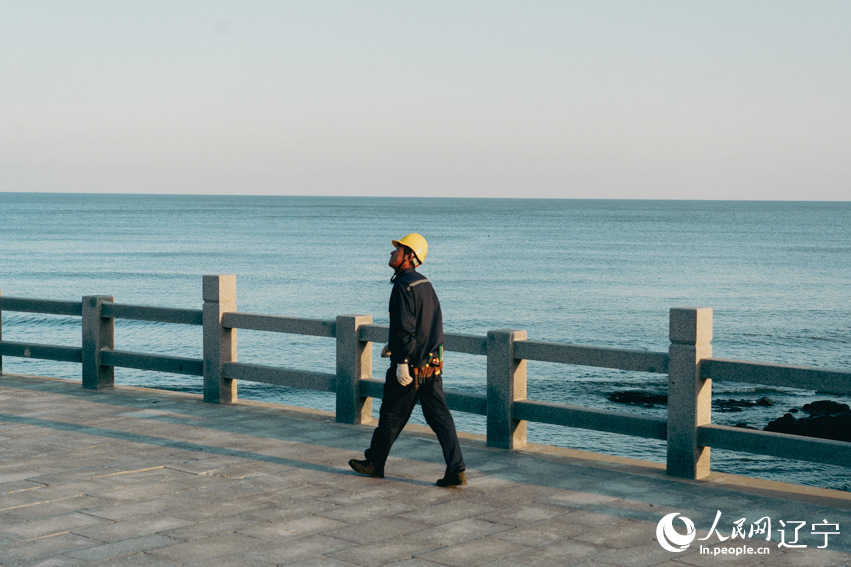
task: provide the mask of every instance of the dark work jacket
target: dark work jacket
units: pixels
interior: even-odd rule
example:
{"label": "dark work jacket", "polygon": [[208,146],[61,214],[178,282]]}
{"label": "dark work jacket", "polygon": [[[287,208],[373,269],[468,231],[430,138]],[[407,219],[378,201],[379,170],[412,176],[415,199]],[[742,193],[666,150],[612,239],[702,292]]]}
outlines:
{"label": "dark work jacket", "polygon": [[391,362],[399,364],[407,359],[409,364],[415,367],[423,367],[428,363],[430,352],[437,358],[439,345],[443,344],[442,314],[438,298],[431,283],[422,275],[418,273],[412,267],[397,272],[393,280],[393,288],[389,302],[390,322],[388,343],[391,354]]}

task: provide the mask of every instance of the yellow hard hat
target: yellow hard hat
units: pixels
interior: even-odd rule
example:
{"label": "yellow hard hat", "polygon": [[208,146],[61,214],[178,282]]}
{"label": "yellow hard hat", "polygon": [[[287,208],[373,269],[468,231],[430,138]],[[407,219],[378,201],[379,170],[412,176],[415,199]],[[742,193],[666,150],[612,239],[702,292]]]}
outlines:
{"label": "yellow hard hat", "polygon": [[393,240],[391,241],[394,246],[402,245],[411,249],[421,264],[424,262],[428,251],[428,244],[425,238],[419,234],[415,233],[411,233],[398,240]]}

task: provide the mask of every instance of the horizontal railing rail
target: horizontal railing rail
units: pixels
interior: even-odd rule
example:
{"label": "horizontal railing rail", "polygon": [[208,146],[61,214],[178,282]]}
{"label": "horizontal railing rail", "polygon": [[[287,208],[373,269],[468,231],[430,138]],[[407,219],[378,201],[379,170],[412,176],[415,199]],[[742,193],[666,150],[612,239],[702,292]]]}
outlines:
{"label": "horizontal railing rail", "polygon": [[179,374],[197,376],[203,376],[203,363],[201,359],[123,351],[118,351],[104,348],[101,352],[101,364],[105,366],[119,367]]}
{"label": "horizontal railing rail", "polygon": [[668,370],[668,353],[650,352],[549,342],[548,341],[518,341],[515,345],[515,358],[584,366],[667,374]]}
{"label": "horizontal railing rail", "polygon": [[369,378],[361,378],[358,382],[358,387],[359,395],[366,398],[383,398],[383,392],[385,380],[381,379],[381,380]]}
{"label": "horizontal railing rail", "polygon": [[365,342],[386,343],[388,339],[389,326],[385,325],[365,324],[358,327],[358,341]]}
{"label": "horizontal railing rail", "polygon": [[851,443],[847,442],[755,430],[711,424],[698,427],[698,440],[701,445],[722,449],[785,458],[793,458],[799,460],[847,467],[851,465]]}
{"label": "horizontal railing rail", "polygon": [[334,338],[336,334],[336,322],[332,320],[325,320],[256,314],[236,312],[224,313],[222,320],[222,327],[230,328],[315,336]]}
{"label": "horizontal railing rail", "polygon": [[72,316],[82,316],[82,302],[50,300],[44,299],[36,299],[13,297],[4,297],[0,296],[0,311],[9,311]]}
{"label": "horizontal railing rail", "polygon": [[223,364],[223,376],[228,379],[236,379],[282,386],[325,392],[334,392],[336,387],[336,374],[296,370],[261,365],[232,362]]}
{"label": "horizontal railing rail", "polygon": [[202,309],[186,309],[157,307],[110,303],[102,303],[101,317],[120,319],[124,319],[176,324],[199,325],[203,325]]}
{"label": "horizontal railing rail", "polygon": [[11,356],[25,358],[77,363],[82,363],[82,348],[74,347],[5,341],[0,341],[0,356]]}
{"label": "horizontal railing rail", "polygon": [[[447,403],[451,410],[487,416],[487,444],[512,449],[526,445],[526,421],[667,441],[669,474],[700,479],[709,473],[709,448],[714,448],[851,467],[851,443],[716,425],[711,422],[711,386],[714,379],[811,390],[839,395],[851,395],[851,371],[714,358],[711,351],[711,310],[707,308],[672,308],[670,326],[671,347],[667,353],[527,340],[525,331],[495,330],[485,336],[445,333],[444,350],[487,357],[487,394],[445,390]],[[82,316],[82,348],[0,340],[0,374],[3,356],[83,363],[83,387],[102,388],[114,385],[113,369],[119,367],[204,377],[204,401],[220,403],[236,400],[233,379],[337,394],[337,421],[362,424],[372,420],[371,399],[383,397],[384,380],[372,378],[372,344],[387,342],[389,326],[373,324],[370,316],[346,315],[329,320],[236,312],[234,276],[204,276],[204,309],[185,309],[119,304],[110,296],[89,296],[78,302],[8,297],[0,297],[0,315],[5,311]],[[667,418],[526,399],[527,361],[534,361],[664,374],[668,374],[668,407]],[[337,344],[336,373],[324,373],[237,362],[235,331],[239,329],[334,338]],[[203,355],[202,359],[118,350],[114,348],[114,321],[120,319],[203,326]]]}
{"label": "horizontal railing rail", "polygon": [[513,406],[513,415],[515,419],[573,427],[639,437],[663,440],[667,438],[667,421],[663,418],[637,415],[623,412],[526,400],[528,401],[516,401]]}
{"label": "horizontal railing rail", "polygon": [[701,360],[700,378],[724,381],[743,382],[764,385],[814,390],[820,393],[851,396],[851,371],[814,368],[810,367],[713,358]]}

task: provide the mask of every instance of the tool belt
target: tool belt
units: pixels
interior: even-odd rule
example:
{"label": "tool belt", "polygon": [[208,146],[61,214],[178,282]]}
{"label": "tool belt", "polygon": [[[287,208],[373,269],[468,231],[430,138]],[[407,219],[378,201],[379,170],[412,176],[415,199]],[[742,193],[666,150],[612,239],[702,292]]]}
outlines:
{"label": "tool belt", "polygon": [[438,376],[442,373],[443,361],[433,361],[423,367],[411,367],[411,375],[414,379],[416,389],[427,380],[433,377]]}

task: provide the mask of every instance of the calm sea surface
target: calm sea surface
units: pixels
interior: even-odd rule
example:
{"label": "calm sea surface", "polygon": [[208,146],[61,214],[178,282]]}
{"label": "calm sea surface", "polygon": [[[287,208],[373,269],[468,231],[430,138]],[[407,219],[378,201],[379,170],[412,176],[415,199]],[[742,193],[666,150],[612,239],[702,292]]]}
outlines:
{"label": "calm sea surface", "polygon": [[[329,319],[348,313],[372,314],[376,323],[387,324],[390,240],[417,230],[431,244],[428,260],[421,270],[434,284],[442,302],[446,331],[482,335],[494,328],[526,329],[530,339],[666,352],[670,306],[705,306],[714,308],[714,356],[845,369],[851,368],[851,203],[437,199],[83,195],[0,193],[0,289],[5,296],[78,300],[84,295],[114,295],[117,302],[200,309],[202,274],[237,274],[239,311]],[[664,393],[667,376],[529,362],[529,399],[665,416],[665,407],[645,408],[610,403],[606,394],[626,390]],[[239,331],[239,360],[333,373],[335,348],[331,339]],[[851,491],[851,469],[712,450],[713,469]],[[850,400],[805,391],[716,382],[714,400],[772,398],[776,405],[731,413],[713,411],[714,423],[763,427],[770,420],[816,399]],[[529,423],[529,441],[664,462],[663,442]],[[201,328],[120,320],[116,326],[116,349],[201,357]],[[44,315],[3,313],[3,339],[80,346],[79,319]],[[240,397],[334,411],[333,395],[241,382]],[[448,353],[446,389],[485,393],[485,357]],[[201,378],[116,369],[116,383],[201,392]],[[4,371],[80,379],[80,365],[4,358]],[[483,434],[485,418],[456,412],[459,429]],[[387,363],[375,357],[374,376],[382,377]]]}

